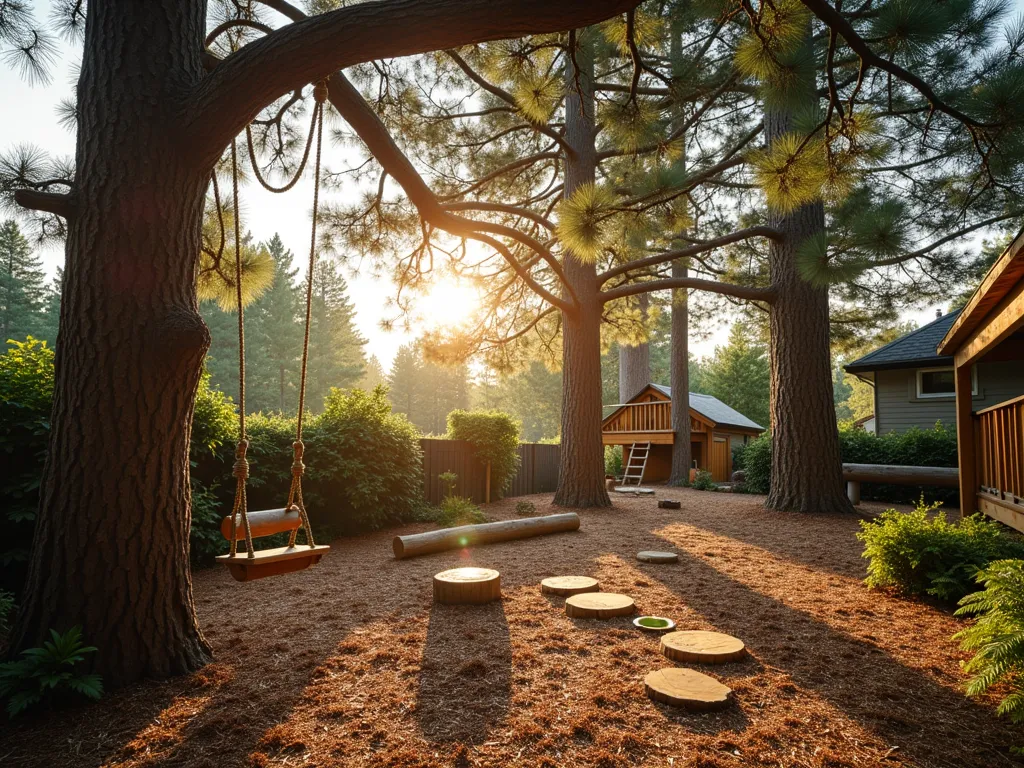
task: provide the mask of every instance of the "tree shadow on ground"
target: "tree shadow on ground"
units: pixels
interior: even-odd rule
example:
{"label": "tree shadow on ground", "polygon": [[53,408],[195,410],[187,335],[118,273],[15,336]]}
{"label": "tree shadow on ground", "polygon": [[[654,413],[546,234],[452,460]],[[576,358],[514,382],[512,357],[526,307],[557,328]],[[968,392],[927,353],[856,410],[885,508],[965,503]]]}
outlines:
{"label": "tree shadow on ground", "polygon": [[[679,543],[653,534],[648,540],[649,548],[679,551],[679,565],[643,567],[643,573],[675,592],[687,606],[704,616],[716,629],[741,638],[765,666],[780,669],[799,686],[814,692],[898,750],[901,757],[930,768],[986,768],[1024,764],[1009,753],[1010,744],[1019,743],[1022,736],[989,709],[967,698],[963,693],[940,684],[922,671],[907,666],[866,639],[851,636],[823,621],[740,582],[681,547]],[[993,736],[1004,741],[994,745]]]}
{"label": "tree shadow on ground", "polygon": [[420,729],[428,741],[439,742],[481,743],[506,716],[510,703],[512,656],[509,629],[502,602],[496,601],[486,605],[434,605],[431,610],[418,685],[416,713]]}

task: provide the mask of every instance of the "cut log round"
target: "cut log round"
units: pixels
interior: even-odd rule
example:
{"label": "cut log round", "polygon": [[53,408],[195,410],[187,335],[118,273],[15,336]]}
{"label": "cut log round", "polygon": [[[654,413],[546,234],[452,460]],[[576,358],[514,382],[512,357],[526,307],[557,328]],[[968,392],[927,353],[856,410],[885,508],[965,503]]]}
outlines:
{"label": "cut log round", "polygon": [[582,576],[561,576],[546,578],[541,583],[542,593],[557,595],[567,597],[577,594],[599,592],[600,588],[598,581],[594,578]]}
{"label": "cut log round", "polygon": [[636,486],[627,486],[617,486],[613,488],[614,492],[619,493],[638,495],[652,495],[656,492],[653,488]]}
{"label": "cut log round", "polygon": [[731,689],[709,676],[691,669],[671,667],[651,672],[644,679],[646,692],[651,699],[670,705],[697,711],[708,711],[726,708],[733,701],[733,693]]}
{"label": "cut log round", "polygon": [[[294,505],[289,509],[283,508],[248,512],[246,517],[249,523],[252,537],[256,538],[298,529],[301,525],[301,520],[298,509]],[[229,541],[231,537],[231,515],[223,517],[220,528],[223,537]],[[241,515],[236,515],[235,539],[241,542],[245,537],[245,533]]]}
{"label": "cut log round", "polygon": [[395,559],[400,559],[444,551],[452,549],[526,538],[553,533],[579,530],[581,518],[575,513],[563,513],[546,516],[464,526],[396,537],[392,540]]}
{"label": "cut log round", "polygon": [[498,571],[490,569],[470,567],[463,567],[440,572],[433,577],[433,594],[435,602],[447,604],[481,604],[500,599],[501,595],[500,584],[500,575]]}
{"label": "cut log round", "polygon": [[626,595],[614,593],[592,592],[570,596],[566,601],[565,606],[566,615],[575,618],[589,618],[606,619],[618,616],[632,615],[635,611],[635,605],[633,599]]}
{"label": "cut log round", "polygon": [[661,640],[660,649],[665,656],[677,662],[696,662],[712,664],[719,664],[743,659],[747,654],[744,643],[737,638],[721,633],[709,631],[677,631],[664,635]]}
{"label": "cut log round", "polygon": [[655,563],[662,564],[678,562],[678,554],[672,552],[650,551],[641,551],[636,556],[639,561],[650,563]]}
{"label": "cut log round", "polygon": [[681,509],[681,502],[672,500],[663,499],[658,501],[658,508],[667,509]]}

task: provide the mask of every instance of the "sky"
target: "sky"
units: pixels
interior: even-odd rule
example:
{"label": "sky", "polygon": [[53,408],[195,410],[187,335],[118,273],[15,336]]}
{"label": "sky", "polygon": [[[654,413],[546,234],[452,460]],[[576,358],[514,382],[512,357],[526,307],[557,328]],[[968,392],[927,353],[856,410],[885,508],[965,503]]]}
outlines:
{"label": "sky", "polygon": [[[20,144],[35,144],[53,155],[74,156],[74,135],[57,123],[56,107],[60,99],[69,97],[73,90],[73,70],[80,56],[75,49],[62,45],[64,54],[52,69],[50,85],[29,85],[11,67],[0,65],[0,153]],[[243,228],[251,232],[257,241],[269,240],[276,231],[296,256],[296,265],[303,264],[308,254],[312,186],[308,174],[289,193],[274,195],[253,182],[241,189]],[[379,323],[390,316],[386,305],[388,298],[394,295],[394,285],[385,280],[376,280],[364,270],[356,275],[348,274],[350,296],[355,306],[357,327],[368,341],[367,354],[374,354],[387,370],[400,346],[415,337],[399,330],[383,331]],[[461,306],[472,299],[472,293],[467,287],[447,284],[419,302],[417,314],[422,316],[426,326],[459,319]],[[725,315],[700,337],[691,340],[691,348],[697,357],[710,355],[727,337],[730,318]],[[325,145],[324,166],[337,171],[345,166],[345,150]],[[63,262],[63,250],[56,246],[39,251],[51,275]],[[936,306],[923,306],[903,317],[923,324],[934,317]],[[49,1],[36,2],[36,18],[42,20],[49,16]],[[1013,0],[1017,11],[1024,12],[1024,0]]]}

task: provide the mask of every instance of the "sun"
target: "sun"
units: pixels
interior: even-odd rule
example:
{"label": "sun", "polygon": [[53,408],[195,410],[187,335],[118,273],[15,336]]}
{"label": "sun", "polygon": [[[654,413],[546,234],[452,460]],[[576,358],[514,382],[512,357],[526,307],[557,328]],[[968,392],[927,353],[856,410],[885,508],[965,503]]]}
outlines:
{"label": "sun", "polygon": [[416,300],[417,313],[425,326],[432,328],[448,328],[457,327],[467,321],[479,306],[480,297],[477,289],[465,281],[447,277],[432,284],[429,290]]}

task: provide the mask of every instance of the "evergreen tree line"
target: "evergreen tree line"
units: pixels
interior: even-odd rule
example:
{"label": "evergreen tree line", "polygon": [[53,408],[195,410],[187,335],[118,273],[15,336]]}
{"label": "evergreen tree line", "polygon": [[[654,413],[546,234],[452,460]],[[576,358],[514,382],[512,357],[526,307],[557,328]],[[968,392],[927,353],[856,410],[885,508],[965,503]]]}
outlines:
{"label": "evergreen tree line", "polygon": [[9,339],[22,340],[28,336],[46,341],[52,346],[56,339],[60,309],[60,270],[53,280],[47,281],[42,262],[14,220],[7,220],[0,227],[0,340],[5,342]]}

